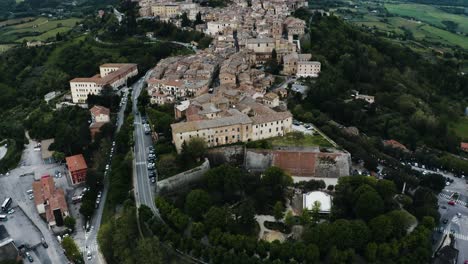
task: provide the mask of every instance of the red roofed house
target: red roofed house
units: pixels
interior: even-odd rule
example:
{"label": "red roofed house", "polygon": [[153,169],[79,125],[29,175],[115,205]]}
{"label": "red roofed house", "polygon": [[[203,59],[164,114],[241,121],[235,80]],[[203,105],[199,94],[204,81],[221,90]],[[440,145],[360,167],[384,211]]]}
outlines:
{"label": "red roofed house", "polygon": [[383,145],[386,147],[390,147],[402,150],[402,151],[409,152],[409,150],[404,145],[397,141],[392,139],[393,140],[385,140],[383,141]]}
{"label": "red roofed house", "polygon": [[56,188],[53,178],[49,175],[41,177],[40,181],[33,182],[33,186],[34,200],[37,210],[40,216],[46,220],[50,228],[57,226],[63,226],[64,222],[64,218],[69,215],[68,207],[65,199],[65,195],[64,190],[60,188]]}
{"label": "red roofed house", "polygon": [[462,151],[468,152],[468,143],[462,142],[461,141],[460,147]]}
{"label": "red roofed house", "polygon": [[67,157],[66,158],[66,162],[69,172],[70,178],[72,182],[72,184],[78,184],[86,181],[87,167],[85,160],[82,154],[81,154],[73,156]]}
{"label": "red roofed house", "polygon": [[90,110],[92,121],[91,125],[90,126],[90,130],[92,139],[94,140],[95,135],[99,132],[102,126],[107,123],[110,122],[110,110],[107,108],[102,106],[94,105]]}

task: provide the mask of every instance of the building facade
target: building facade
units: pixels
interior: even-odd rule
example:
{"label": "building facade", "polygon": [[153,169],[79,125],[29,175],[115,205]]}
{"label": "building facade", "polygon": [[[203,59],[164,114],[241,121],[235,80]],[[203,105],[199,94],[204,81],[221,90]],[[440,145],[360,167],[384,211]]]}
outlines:
{"label": "building facade", "polygon": [[73,103],[85,104],[89,94],[97,95],[101,94],[102,90],[105,86],[109,86],[115,89],[126,84],[126,81],[130,78],[138,74],[137,64],[105,64],[100,66],[100,73],[92,77],[88,78],[75,78],[70,81],[70,86],[72,97]]}
{"label": "building facade", "polygon": [[299,61],[297,64],[297,72],[296,76],[301,77],[318,77],[319,74],[321,70],[321,64],[320,62],[312,61]]}
{"label": "building facade", "polygon": [[84,158],[82,154],[78,154],[80,155],[69,156],[71,157],[66,157],[66,162],[69,172],[69,176],[73,185],[78,184],[86,181],[87,171],[87,166]]}

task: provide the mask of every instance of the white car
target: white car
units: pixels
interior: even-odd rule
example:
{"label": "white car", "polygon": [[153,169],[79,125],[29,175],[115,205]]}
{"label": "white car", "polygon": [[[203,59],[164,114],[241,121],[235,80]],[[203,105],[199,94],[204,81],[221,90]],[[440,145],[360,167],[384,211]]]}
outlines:
{"label": "white car", "polygon": [[14,209],[10,209],[8,212],[8,214],[12,214],[16,211]]}
{"label": "white car", "polygon": [[87,254],[87,260],[91,260],[92,258],[92,256],[91,251],[88,251]]}

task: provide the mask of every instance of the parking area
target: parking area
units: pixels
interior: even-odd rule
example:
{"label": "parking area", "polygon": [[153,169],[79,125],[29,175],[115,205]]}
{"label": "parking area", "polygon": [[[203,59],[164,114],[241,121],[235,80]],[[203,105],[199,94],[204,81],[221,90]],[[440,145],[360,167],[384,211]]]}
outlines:
{"label": "parking area", "polygon": [[[49,229],[46,223],[38,214],[33,199],[27,191],[32,189],[32,182],[39,179],[44,175],[49,175],[53,176],[57,187],[63,188],[66,194],[70,193],[73,190],[66,175],[66,170],[64,165],[56,164],[45,164],[42,160],[40,151],[37,150],[37,142],[32,141],[26,146],[19,166],[4,175],[0,175],[0,200],[3,201],[6,197],[11,197],[13,201],[11,207],[16,211],[9,216],[7,222],[2,222],[6,227],[12,238],[18,246],[25,244],[29,247],[40,244],[42,236],[50,247],[46,249],[41,246],[37,246],[31,254],[35,263],[68,263],[56,238]],[[56,172],[60,172],[62,177],[55,177]]]}

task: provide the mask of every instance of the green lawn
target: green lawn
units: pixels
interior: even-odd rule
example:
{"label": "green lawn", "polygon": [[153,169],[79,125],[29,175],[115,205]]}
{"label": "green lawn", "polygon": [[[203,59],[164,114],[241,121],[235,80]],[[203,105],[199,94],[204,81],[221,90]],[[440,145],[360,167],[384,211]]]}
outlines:
{"label": "green lawn", "polygon": [[6,51],[14,46],[13,44],[0,44],[0,54]]}
{"label": "green lawn", "polygon": [[468,16],[459,15],[448,13],[429,5],[417,4],[385,4],[386,9],[391,13],[396,15],[410,17],[420,20],[432,25],[443,28],[446,28],[446,25],[444,25],[443,21],[452,21],[458,24],[457,30],[468,34]]}
{"label": "green lawn", "polygon": [[327,140],[317,133],[313,135],[309,135],[303,134],[305,135],[301,138],[295,136],[295,134],[299,132],[293,132],[286,135],[285,136],[268,139],[274,147],[283,146],[296,146],[309,147],[313,146],[326,147],[332,147],[332,146]]}
{"label": "green lawn", "polygon": [[468,117],[465,117],[461,119],[456,123],[451,126],[451,127],[456,134],[463,140],[468,140]]}
{"label": "green lawn", "polygon": [[75,18],[71,18],[59,20],[54,20],[42,17],[41,17],[31,21],[14,25],[4,27],[0,29],[0,39],[6,42],[20,42],[34,40],[39,40],[43,41],[55,36],[58,32],[62,33],[68,31],[74,27],[81,19]]}
{"label": "green lawn", "polygon": [[37,36],[33,36],[25,37],[19,39],[15,42],[19,42],[21,43],[24,41],[45,41],[50,38],[55,38],[57,33],[62,33],[66,32],[70,30],[70,28],[60,27],[61,28],[56,28],[48,31],[42,34]]}

